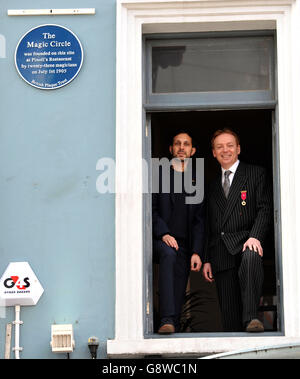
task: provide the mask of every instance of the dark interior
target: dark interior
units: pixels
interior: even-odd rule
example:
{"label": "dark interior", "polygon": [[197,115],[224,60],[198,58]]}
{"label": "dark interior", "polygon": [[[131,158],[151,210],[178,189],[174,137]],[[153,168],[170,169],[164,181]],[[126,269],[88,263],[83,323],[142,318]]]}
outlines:
{"label": "dark interior", "polygon": [[[191,133],[197,150],[195,156],[204,158],[205,176],[205,188],[219,170],[219,165],[213,157],[211,152],[210,141],[215,130],[229,127],[239,135],[241,143],[241,149],[240,160],[265,167],[272,179],[273,158],[272,153],[272,110],[258,109],[254,110],[230,110],[208,111],[160,112],[151,113],[152,158],[169,157],[169,146],[173,136],[179,130],[185,130]],[[219,310],[215,287],[206,283],[200,273],[191,273],[190,282],[187,289],[187,300],[183,311],[182,322],[182,332],[217,332],[221,331]],[[272,229],[264,249],[264,260],[265,276],[260,317],[264,322],[266,331],[277,331],[276,292],[275,253],[274,242],[274,233]],[[157,301],[158,292],[157,285],[157,270],[154,266],[153,290],[154,298],[154,333],[157,329],[158,310]]]}

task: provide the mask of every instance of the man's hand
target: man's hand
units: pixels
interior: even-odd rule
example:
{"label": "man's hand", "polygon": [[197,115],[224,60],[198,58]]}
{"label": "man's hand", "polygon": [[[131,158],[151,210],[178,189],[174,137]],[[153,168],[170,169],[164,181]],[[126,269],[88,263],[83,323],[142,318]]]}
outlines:
{"label": "man's hand", "polygon": [[209,263],[205,263],[203,267],[203,275],[206,281],[210,282],[210,283],[214,281],[213,275],[212,272],[211,264]]}
{"label": "man's hand", "polygon": [[191,271],[199,272],[201,268],[202,264],[201,258],[200,258],[198,254],[194,253],[191,258]]}
{"label": "man's hand", "polygon": [[178,244],[175,238],[168,234],[167,234],[162,237],[162,241],[168,245],[170,247],[175,248],[175,250],[178,250],[179,248]]}
{"label": "man's hand", "polygon": [[248,248],[253,251],[257,252],[262,258],[263,256],[263,249],[261,245],[260,241],[255,238],[252,238],[252,237],[248,239],[243,246],[243,251],[245,251],[247,247]]}

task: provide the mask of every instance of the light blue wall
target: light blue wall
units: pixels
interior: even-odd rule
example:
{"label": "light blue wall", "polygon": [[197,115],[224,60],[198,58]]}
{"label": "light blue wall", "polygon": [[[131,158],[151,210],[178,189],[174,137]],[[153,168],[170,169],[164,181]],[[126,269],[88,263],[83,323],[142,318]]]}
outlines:
{"label": "light blue wall", "polygon": [[[100,340],[98,358],[106,357],[106,340],[114,337],[115,267],[114,252],[114,194],[100,195],[96,189],[96,180],[100,173],[96,171],[96,163],[100,157],[115,157],[115,28],[116,0],[72,0],[39,0],[6,0],[0,2],[0,32],[6,39],[6,59],[0,59],[0,215],[0,277],[10,261],[28,261],[46,290],[35,307],[21,307],[21,319],[24,323],[21,327],[20,345],[24,348],[20,358],[66,358],[66,355],[52,354],[50,346],[51,323],[71,323],[74,327],[76,347],[70,358],[90,358],[87,343],[88,338],[95,334]],[[19,77],[14,64],[14,52],[19,39],[32,28],[45,23],[54,23],[67,27],[78,36],[84,48],[84,62],[80,73],[70,84],[57,90],[47,91],[33,88]],[[7,17],[7,9],[50,8],[96,8],[96,15],[85,16]],[[4,357],[4,344],[5,324],[14,320],[14,308],[8,307],[5,318],[0,320],[0,358]]]}

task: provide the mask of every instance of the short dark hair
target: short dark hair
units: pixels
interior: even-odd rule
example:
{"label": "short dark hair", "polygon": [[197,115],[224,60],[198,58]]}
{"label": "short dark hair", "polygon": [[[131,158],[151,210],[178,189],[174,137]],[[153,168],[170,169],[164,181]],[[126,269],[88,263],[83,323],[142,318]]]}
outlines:
{"label": "short dark hair", "polygon": [[195,140],[191,132],[185,129],[178,129],[178,131],[177,129],[171,138],[170,141],[170,146],[172,146],[174,141],[174,139],[177,135],[182,134],[186,134],[191,138],[192,142],[192,146],[195,147]]}
{"label": "short dark hair", "polygon": [[230,134],[234,136],[236,141],[237,145],[240,145],[240,140],[238,135],[232,129],[228,128],[224,128],[216,131],[214,133],[211,140],[211,144],[212,150],[214,147],[214,142],[217,137],[222,134]]}

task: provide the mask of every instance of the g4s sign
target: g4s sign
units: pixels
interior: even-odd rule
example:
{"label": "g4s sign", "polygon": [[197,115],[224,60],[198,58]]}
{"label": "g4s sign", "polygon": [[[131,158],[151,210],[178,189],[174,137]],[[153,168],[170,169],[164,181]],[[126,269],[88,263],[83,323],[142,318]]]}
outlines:
{"label": "g4s sign", "polygon": [[25,284],[21,284],[21,282],[19,278],[19,276],[12,276],[4,280],[3,284],[5,287],[10,289],[14,287],[15,286],[20,290],[24,290],[30,286],[29,279],[30,278],[26,277],[23,279],[23,283]]}
{"label": "g4s sign", "polygon": [[43,294],[44,290],[35,274],[30,266],[28,262],[10,262],[0,279],[0,300],[7,306],[23,305],[28,306],[36,304],[41,296]]}

